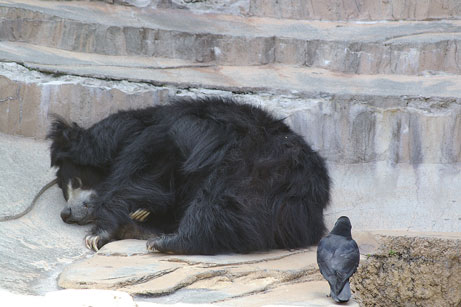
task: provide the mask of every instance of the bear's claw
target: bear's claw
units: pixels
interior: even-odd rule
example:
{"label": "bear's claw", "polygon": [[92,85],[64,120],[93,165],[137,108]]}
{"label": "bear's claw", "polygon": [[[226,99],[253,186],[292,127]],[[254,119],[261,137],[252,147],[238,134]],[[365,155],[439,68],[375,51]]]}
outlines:
{"label": "bear's claw", "polygon": [[148,240],[146,243],[146,247],[148,252],[154,252],[155,250],[155,248],[154,248],[152,243],[151,240]]}
{"label": "bear's claw", "polygon": [[93,250],[96,252],[99,250],[98,246],[98,242],[99,242],[100,238],[99,236],[95,236],[89,235],[85,237],[85,244],[88,249]]}
{"label": "bear's claw", "polygon": [[139,209],[129,215],[131,219],[136,220],[134,221],[144,222],[148,216],[152,213],[144,209]]}

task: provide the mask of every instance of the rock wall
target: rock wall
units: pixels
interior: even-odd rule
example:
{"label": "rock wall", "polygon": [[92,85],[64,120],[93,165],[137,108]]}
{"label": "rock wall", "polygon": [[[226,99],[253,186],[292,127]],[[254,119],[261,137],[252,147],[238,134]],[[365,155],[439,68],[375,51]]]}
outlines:
{"label": "rock wall", "polygon": [[397,234],[377,237],[380,245],[378,250],[369,254],[361,260],[360,267],[352,279],[351,287],[362,306],[459,306],[461,302],[461,237],[456,235],[452,237],[439,237],[435,235],[403,236]]}

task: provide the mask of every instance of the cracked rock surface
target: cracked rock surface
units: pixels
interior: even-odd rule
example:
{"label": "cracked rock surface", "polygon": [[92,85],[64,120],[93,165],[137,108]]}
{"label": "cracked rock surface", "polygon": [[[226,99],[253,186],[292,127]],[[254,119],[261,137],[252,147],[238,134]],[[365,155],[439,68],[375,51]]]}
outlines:
{"label": "cracked rock surface", "polygon": [[[145,241],[135,240],[124,240],[108,244],[90,258],[76,262],[66,267],[59,277],[59,286],[64,288],[81,289],[94,288],[126,292],[141,300],[162,304],[187,303],[214,304],[228,306],[294,305],[312,304],[316,306],[333,305],[333,301],[326,296],[329,292],[328,284],[320,275],[316,261],[316,247],[291,251],[280,250],[242,255],[194,256],[180,256],[145,252]],[[347,305],[387,306],[390,301],[395,306],[402,306],[409,302],[417,306],[458,306],[461,302],[461,260],[459,252],[461,247],[461,235],[454,233],[422,233],[403,231],[380,231],[366,232],[360,231],[352,233],[360,248],[361,262],[357,273],[352,277],[351,284],[354,299]]]}
{"label": "cracked rock surface", "polygon": [[[207,256],[188,256],[168,255],[157,253],[147,253],[144,240],[123,240],[108,244],[92,257],[74,263],[66,267],[59,277],[58,282],[59,286],[65,288],[82,289],[91,288],[116,290],[123,291],[155,303],[193,303],[229,305],[291,304],[316,301],[322,306],[332,303],[326,296],[329,292],[328,284],[320,275],[316,262],[316,247],[293,251],[279,250],[261,253]],[[356,305],[352,300],[349,305]]]}

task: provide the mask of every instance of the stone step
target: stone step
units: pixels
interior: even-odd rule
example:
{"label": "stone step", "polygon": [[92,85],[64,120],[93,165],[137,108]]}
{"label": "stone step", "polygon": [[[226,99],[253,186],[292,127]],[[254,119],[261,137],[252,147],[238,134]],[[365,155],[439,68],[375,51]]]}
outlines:
{"label": "stone step", "polygon": [[369,0],[345,0],[341,1],[335,0],[230,0],[208,1],[166,0],[115,0],[114,3],[141,7],[170,8],[180,8],[202,13],[222,13],[246,16],[257,16],[290,19],[319,20],[339,21],[354,20],[368,21],[399,20],[428,20],[461,19],[461,6],[458,0],[389,0],[385,1]]}
{"label": "stone step", "polygon": [[91,55],[19,43],[1,42],[0,47],[0,61],[21,63],[20,64],[4,63],[0,64],[0,131],[28,136],[43,137],[49,124],[48,113],[55,112],[86,126],[118,110],[167,102],[170,96],[211,94],[232,95],[244,101],[261,105],[282,117],[330,161],[344,163],[387,161],[393,163],[410,163],[415,166],[424,163],[461,163],[461,79],[450,76],[343,75],[324,70],[303,68],[285,65],[245,66],[215,66],[205,67],[183,61],[139,57]]}
{"label": "stone step", "polygon": [[341,1],[335,0],[250,0],[249,11],[250,15],[280,18],[286,18],[316,20],[362,20],[366,21],[375,20],[426,20],[449,19],[461,19],[461,3],[457,0],[389,0],[385,1],[369,0],[363,0],[359,1],[351,0],[345,0]]}
{"label": "stone step", "polygon": [[409,74],[440,73],[461,74],[461,48],[457,47],[461,39],[461,20],[446,21],[355,23],[288,20],[269,18],[249,18],[226,15],[196,14],[183,10],[169,10],[116,6],[104,3],[86,2],[60,2],[29,0],[16,1],[0,0],[0,40],[24,42],[66,50],[109,55],[125,55],[181,59],[203,64],[249,66],[275,63],[296,65],[347,73],[370,74]]}

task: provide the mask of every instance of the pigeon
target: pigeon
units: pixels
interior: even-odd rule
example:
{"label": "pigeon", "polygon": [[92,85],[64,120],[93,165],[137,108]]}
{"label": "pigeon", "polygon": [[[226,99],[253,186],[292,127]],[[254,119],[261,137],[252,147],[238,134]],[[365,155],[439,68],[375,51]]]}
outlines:
{"label": "pigeon", "polygon": [[331,290],[330,295],[336,302],[340,303],[349,301],[351,294],[349,279],[356,271],[359,264],[360,257],[358,245],[352,238],[351,231],[352,226],[348,217],[342,215],[336,222],[334,227],[330,233],[319,242],[317,250],[317,262],[321,273],[328,282]]}

